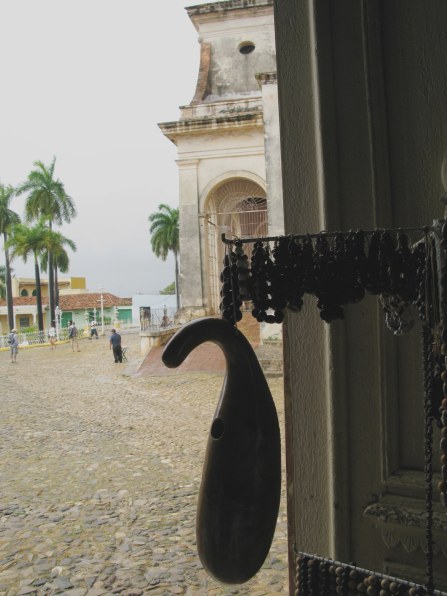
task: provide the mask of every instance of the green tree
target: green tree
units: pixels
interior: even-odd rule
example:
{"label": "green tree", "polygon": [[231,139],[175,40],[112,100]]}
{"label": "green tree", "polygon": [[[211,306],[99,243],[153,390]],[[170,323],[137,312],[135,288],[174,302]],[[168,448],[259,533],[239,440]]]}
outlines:
{"label": "green tree", "polygon": [[46,271],[49,267],[49,255],[53,255],[54,282],[55,290],[55,305],[59,305],[58,270],[64,272],[68,271],[69,265],[69,258],[65,246],[76,252],[76,244],[71,240],[60,233],[49,229],[45,236],[45,249],[41,257],[41,269]]}
{"label": "green tree", "polygon": [[0,265],[0,299],[3,299],[2,300],[6,298],[6,268],[4,265]]}
{"label": "green tree", "polygon": [[161,295],[170,295],[175,294],[175,281],[173,282],[167,286],[162,290],[160,292]]}
{"label": "green tree", "polygon": [[[35,168],[28,175],[27,180],[16,188],[17,195],[28,193],[25,208],[27,222],[43,219],[48,222],[51,231],[53,224],[61,225],[65,222],[69,223],[76,214],[76,210],[72,199],[66,192],[63,183],[54,177],[54,172],[56,159],[55,156],[49,166],[40,161],[34,161]],[[50,249],[48,255],[49,295],[50,317],[51,322],[55,319],[55,290],[54,275],[53,254]]]}
{"label": "green tree", "polygon": [[21,257],[26,263],[29,256],[32,255],[34,259],[35,278],[36,286],[36,295],[38,326],[39,332],[44,330],[43,320],[42,301],[39,262],[39,257],[45,249],[45,237],[49,230],[41,221],[37,225],[30,227],[23,224],[18,224],[13,227],[11,235],[8,241],[8,246],[11,250],[11,257]]}
{"label": "green tree", "polygon": [[155,255],[165,261],[170,250],[173,252],[175,261],[175,282],[176,288],[177,310],[180,306],[179,299],[179,270],[178,263],[179,241],[179,208],[173,208],[163,203],[158,206],[159,211],[149,215],[148,219],[151,224],[150,229],[152,249]]}
{"label": "green tree", "polygon": [[20,222],[18,214],[11,210],[9,206],[12,198],[16,192],[12,186],[0,184],[0,232],[3,236],[5,257],[5,286],[8,315],[8,323],[10,330],[15,326],[13,308],[12,285],[11,277],[10,256],[8,246],[8,237],[12,227]]}

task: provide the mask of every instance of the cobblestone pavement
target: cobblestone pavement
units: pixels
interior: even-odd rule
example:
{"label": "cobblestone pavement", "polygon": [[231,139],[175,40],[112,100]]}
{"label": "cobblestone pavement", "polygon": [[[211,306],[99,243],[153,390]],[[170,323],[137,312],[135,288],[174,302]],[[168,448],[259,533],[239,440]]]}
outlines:
{"label": "cobblestone pavement", "polygon": [[[81,351],[73,353],[68,344],[60,345],[52,352],[48,346],[20,350],[17,364],[10,364],[8,352],[0,352],[0,595],[59,594],[98,596],[104,594],[208,595],[239,594],[258,596],[287,593],[286,525],[284,494],[274,543],[264,566],[254,578],[242,586],[222,586],[207,576],[197,556],[195,542],[195,509],[208,431],[221,386],[222,376],[196,373],[155,377],[134,377],[124,374],[127,364],[114,364],[107,338],[80,341]],[[137,334],[125,335],[130,361],[139,359],[139,338]],[[282,379],[269,381],[277,405],[282,426]]]}

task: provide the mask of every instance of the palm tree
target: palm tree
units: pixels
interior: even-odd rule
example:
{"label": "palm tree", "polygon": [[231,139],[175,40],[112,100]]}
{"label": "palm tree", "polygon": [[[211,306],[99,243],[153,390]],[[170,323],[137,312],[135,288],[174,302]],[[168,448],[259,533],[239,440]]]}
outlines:
{"label": "palm tree", "polygon": [[6,298],[6,268],[4,265],[0,265],[0,299],[3,299],[2,300]]}
{"label": "palm tree", "polygon": [[[34,161],[35,168],[30,172],[25,182],[18,186],[16,194],[28,193],[25,209],[26,217],[28,222],[42,218],[46,220],[51,231],[53,223],[60,225],[64,222],[69,223],[76,214],[76,210],[72,198],[66,193],[63,182],[54,178],[54,173],[56,158],[54,157],[50,165],[46,166],[42,161]],[[48,254],[49,286],[50,320],[53,321],[55,317],[55,290],[53,256],[51,249]]]}
{"label": "palm tree", "polygon": [[58,274],[58,269],[62,272],[68,271],[69,265],[69,258],[65,246],[69,247],[71,250],[76,251],[76,244],[70,239],[64,236],[59,232],[48,229],[44,239],[45,250],[42,254],[41,259],[41,269],[46,271],[49,266],[49,254],[53,256],[54,279],[55,295],[55,305],[59,305]]}
{"label": "palm tree", "polygon": [[12,226],[20,222],[19,215],[9,208],[10,202],[15,193],[13,186],[0,184],[0,234],[3,234],[5,258],[5,284],[8,315],[8,325],[11,330],[14,326],[13,300],[12,293],[12,286],[11,275],[10,258],[8,246],[8,238],[9,232]]}
{"label": "palm tree", "polygon": [[42,301],[39,262],[39,257],[45,248],[45,237],[49,230],[41,221],[33,227],[28,227],[23,224],[18,224],[12,228],[11,238],[8,241],[8,247],[11,248],[11,257],[19,256],[26,262],[31,253],[34,258],[35,277],[36,287],[36,294],[38,325],[39,331],[43,332],[44,328],[43,322]]}
{"label": "palm tree", "polygon": [[175,279],[176,291],[177,309],[180,309],[179,294],[179,272],[178,263],[179,241],[179,208],[173,208],[163,203],[158,206],[159,211],[149,215],[148,219],[151,224],[150,228],[152,249],[155,255],[165,261],[170,250],[173,252],[175,261]]}

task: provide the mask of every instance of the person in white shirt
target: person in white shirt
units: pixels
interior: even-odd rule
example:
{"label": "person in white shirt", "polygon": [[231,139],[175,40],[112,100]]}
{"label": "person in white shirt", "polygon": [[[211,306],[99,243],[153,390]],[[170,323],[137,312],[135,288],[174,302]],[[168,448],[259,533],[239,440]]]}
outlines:
{"label": "person in white shirt", "polygon": [[56,339],[56,330],[54,325],[53,323],[48,331],[48,337],[51,347],[52,351],[53,350],[55,349]]}

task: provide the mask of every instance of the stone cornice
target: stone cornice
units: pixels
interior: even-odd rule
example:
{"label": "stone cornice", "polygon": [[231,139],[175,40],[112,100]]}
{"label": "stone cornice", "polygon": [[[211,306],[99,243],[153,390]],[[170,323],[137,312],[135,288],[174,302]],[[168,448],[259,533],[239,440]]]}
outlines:
{"label": "stone cornice", "polygon": [[273,0],[222,0],[224,1],[212,2],[206,4],[189,6],[185,8],[189,16],[207,15],[217,13],[226,12],[234,10],[245,10],[253,8],[268,7],[273,7]]}
{"label": "stone cornice", "polygon": [[164,135],[173,141],[176,137],[188,135],[215,131],[220,133],[224,130],[259,127],[263,127],[263,117],[262,110],[256,112],[251,111],[247,113],[244,112],[230,113],[220,116],[188,119],[172,122],[159,123],[159,126]]}
{"label": "stone cornice", "polygon": [[261,86],[265,84],[277,84],[277,73],[275,72],[270,72],[266,73],[256,73],[255,77],[260,87]]}

